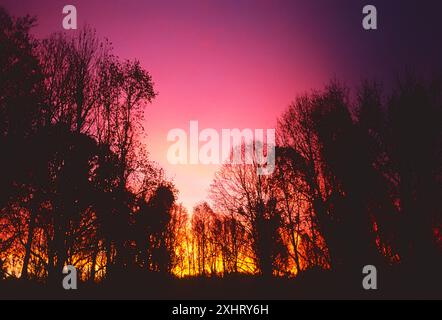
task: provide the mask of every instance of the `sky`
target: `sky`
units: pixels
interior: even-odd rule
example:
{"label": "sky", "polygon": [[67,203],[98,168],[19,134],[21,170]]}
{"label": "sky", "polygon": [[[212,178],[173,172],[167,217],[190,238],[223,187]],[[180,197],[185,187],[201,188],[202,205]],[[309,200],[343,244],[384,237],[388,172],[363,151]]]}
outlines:
{"label": "sky", "polygon": [[[356,86],[364,79],[375,78],[384,82],[387,89],[399,73],[408,68],[427,74],[441,70],[442,44],[442,23],[438,22],[442,6],[439,0],[414,1],[312,0],[307,1],[285,0],[95,0],[80,1],[54,0],[0,0],[0,4],[15,16],[29,14],[37,16],[38,24],[34,30],[36,36],[42,38],[54,32],[62,31],[62,8],[68,4],[76,5],[79,26],[88,24],[95,28],[100,36],[109,38],[113,45],[115,53],[123,59],[139,59],[142,65],[152,76],[158,96],[148,108],[145,123],[147,134],[146,142],[152,160],[157,161],[174,181],[180,191],[179,200],[190,210],[199,202],[207,199],[209,187],[218,165],[172,165],[167,160],[167,151],[171,143],[166,140],[170,129],[180,128],[188,131],[190,120],[198,120],[200,128],[229,129],[259,128],[266,129],[275,127],[277,118],[298,95],[313,89],[320,89],[335,77],[349,86]],[[362,28],[362,8],[367,4],[376,5],[378,12],[378,30],[367,31]]]}

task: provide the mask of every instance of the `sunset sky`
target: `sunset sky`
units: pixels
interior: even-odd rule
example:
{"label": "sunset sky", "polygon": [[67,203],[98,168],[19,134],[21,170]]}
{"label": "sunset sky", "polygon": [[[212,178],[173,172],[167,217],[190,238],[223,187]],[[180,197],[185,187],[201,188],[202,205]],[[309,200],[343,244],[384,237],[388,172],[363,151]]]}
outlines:
{"label": "sunset sky", "polygon": [[[217,167],[200,165],[171,165],[166,161],[167,150],[170,145],[166,139],[168,131],[174,128],[181,128],[187,131],[191,120],[198,120],[201,128],[274,128],[279,115],[297,95],[308,90],[322,87],[334,76],[349,85],[356,85],[364,78],[376,78],[385,81],[387,88],[395,73],[408,66],[430,74],[441,65],[442,54],[440,32],[442,28],[437,22],[442,11],[428,10],[423,2],[418,8],[404,1],[387,1],[331,0],[313,1],[273,0],[155,0],[118,0],[114,1],[92,0],[83,1],[35,0],[24,1],[12,0],[0,0],[1,4],[14,16],[29,14],[38,16],[38,25],[33,32],[40,38],[62,30],[62,7],[71,3],[77,7],[79,25],[88,24],[96,28],[98,35],[111,39],[116,54],[123,58],[132,59],[137,58],[152,75],[158,95],[146,113],[147,143],[152,160],[157,161],[174,180],[180,192],[180,199],[189,210],[198,202],[206,199],[209,186]],[[379,31],[365,31],[362,27],[362,7],[367,4],[376,4],[379,15]],[[397,9],[400,3],[402,7],[399,14]]]}

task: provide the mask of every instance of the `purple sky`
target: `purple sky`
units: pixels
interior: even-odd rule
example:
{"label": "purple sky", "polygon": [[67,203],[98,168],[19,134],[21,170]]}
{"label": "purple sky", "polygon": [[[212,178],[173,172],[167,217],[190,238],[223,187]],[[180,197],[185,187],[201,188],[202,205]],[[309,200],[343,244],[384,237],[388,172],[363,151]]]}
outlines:
{"label": "purple sky", "polygon": [[[437,23],[440,12],[440,1],[390,1],[328,0],[306,1],[280,0],[155,0],[117,0],[113,1],[93,0],[84,1],[36,0],[21,1],[13,0],[0,0],[1,4],[13,15],[31,14],[39,17],[35,33],[39,37],[44,37],[53,32],[62,31],[62,7],[70,3],[76,6],[80,25],[89,24],[97,29],[98,34],[111,39],[117,56],[130,59],[137,58],[152,75],[159,95],[146,113],[147,142],[152,159],[158,161],[174,179],[180,191],[180,200],[189,208],[206,197],[216,166],[191,165],[172,166],[167,162],[166,155],[169,144],[166,139],[169,130],[175,128],[188,130],[189,120],[198,120],[202,128],[271,128],[275,126],[276,118],[297,95],[307,90],[321,88],[333,77],[353,86],[363,79],[375,77],[389,84],[397,73],[407,67],[426,73],[440,70],[442,56],[441,41],[442,26]],[[376,4],[379,15],[379,30],[367,32],[362,29],[362,7],[367,4]]]}

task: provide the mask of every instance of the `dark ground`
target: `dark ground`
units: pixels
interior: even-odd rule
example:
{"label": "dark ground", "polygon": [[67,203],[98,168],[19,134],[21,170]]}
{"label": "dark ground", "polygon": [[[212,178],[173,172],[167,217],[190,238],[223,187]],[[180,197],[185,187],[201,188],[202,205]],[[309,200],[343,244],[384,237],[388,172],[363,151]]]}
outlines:
{"label": "dark ground", "polygon": [[0,299],[120,299],[177,300],[285,300],[308,299],[442,299],[442,279],[440,275],[435,276],[425,275],[420,278],[399,269],[394,269],[378,274],[378,290],[365,291],[362,287],[363,274],[357,275],[340,274],[327,271],[309,271],[294,279],[282,278],[275,278],[265,279],[257,277],[240,275],[221,278],[195,278],[179,279],[152,274],[135,276],[132,272],[126,277],[121,277],[119,281],[109,281],[98,284],[78,283],[78,290],[65,291],[61,285],[54,289],[42,283],[17,280],[5,280],[0,283]]}

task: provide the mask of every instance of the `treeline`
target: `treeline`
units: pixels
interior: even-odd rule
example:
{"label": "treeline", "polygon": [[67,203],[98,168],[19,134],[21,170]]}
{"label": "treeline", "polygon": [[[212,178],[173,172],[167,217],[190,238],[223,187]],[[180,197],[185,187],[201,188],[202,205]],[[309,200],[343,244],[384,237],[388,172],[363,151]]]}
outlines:
{"label": "treeline", "polygon": [[439,280],[442,263],[442,212],[439,202],[442,196],[442,98],[442,79],[435,79],[426,83],[409,74],[402,79],[390,95],[383,95],[380,84],[365,81],[355,93],[334,81],[323,90],[299,96],[278,119],[275,173],[267,176],[257,174],[259,160],[249,165],[225,164],[217,174],[211,188],[212,210],[207,203],[197,206],[192,221],[192,233],[195,240],[193,263],[198,274],[214,274],[244,271],[265,276],[278,275],[294,275],[309,270],[331,269],[340,274],[361,274],[364,265],[374,265],[381,269],[396,264],[403,272]]}
{"label": "treeline", "polygon": [[33,38],[29,33],[36,20],[29,17],[13,18],[0,8],[0,148],[2,152],[0,159],[0,278],[9,277],[44,280],[58,284],[65,264],[76,266],[83,280],[96,281],[132,268],[140,268],[154,272],[170,273],[175,259],[173,224],[177,191],[171,182],[166,179],[162,170],[149,160],[144,150],[143,117],[145,108],[156,96],[151,76],[138,61],[124,61],[113,55],[110,43],[99,39],[93,29],[86,27],[71,37],[60,33],[40,41]]}
{"label": "treeline", "polygon": [[84,281],[122,278],[136,271],[182,276],[221,276],[244,273],[266,277],[298,275],[310,270],[329,270],[360,275],[363,265],[398,266],[405,270],[430,276],[438,274],[442,266],[442,211],[439,204],[442,193],[442,130],[442,79],[438,78],[426,82],[410,75],[399,81],[392,93],[385,95],[376,82],[365,82],[354,93],[336,81],[324,89],[299,96],[277,120],[276,168],[272,175],[257,175],[259,163],[238,165],[227,163],[220,168],[210,188],[211,203],[201,202],[190,215],[176,201],[178,191],[160,168],[149,160],[144,143],[144,110],[156,95],[151,77],[138,61],[123,61],[113,54],[110,42],[99,40],[92,28],[85,28],[69,37],[64,34],[55,34],[44,40],[36,40],[29,34],[35,20],[29,17],[15,19],[0,9],[0,198],[0,278],[15,277],[59,283],[63,265],[75,265]]}

